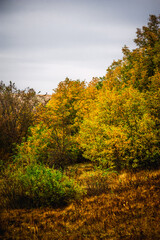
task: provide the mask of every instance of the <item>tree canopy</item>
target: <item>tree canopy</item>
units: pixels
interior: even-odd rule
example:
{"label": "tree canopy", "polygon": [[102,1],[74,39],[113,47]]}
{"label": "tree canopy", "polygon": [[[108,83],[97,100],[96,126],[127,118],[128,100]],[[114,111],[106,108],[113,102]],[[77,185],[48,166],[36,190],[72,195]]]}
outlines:
{"label": "tree canopy", "polygon": [[[58,85],[53,94],[50,101],[45,105],[41,104],[37,105],[35,92],[31,90],[21,92],[16,90],[13,95],[15,86],[11,84],[7,87],[1,82],[0,95],[0,124],[1,134],[0,141],[2,146],[1,151],[7,146],[7,150],[10,154],[12,142],[18,144],[16,157],[17,161],[26,163],[39,162],[52,166],[63,167],[68,164],[86,160],[92,161],[102,168],[114,168],[119,169],[128,168],[130,169],[155,167],[159,165],[160,153],[160,48],[160,16],[150,15],[148,25],[138,29],[136,33],[137,37],[134,40],[137,46],[135,49],[131,50],[125,45],[122,50],[123,56],[122,60],[115,61],[107,68],[106,75],[100,78],[94,78],[88,85],[83,81],[66,79]],[[23,136],[27,138],[22,141]]]}

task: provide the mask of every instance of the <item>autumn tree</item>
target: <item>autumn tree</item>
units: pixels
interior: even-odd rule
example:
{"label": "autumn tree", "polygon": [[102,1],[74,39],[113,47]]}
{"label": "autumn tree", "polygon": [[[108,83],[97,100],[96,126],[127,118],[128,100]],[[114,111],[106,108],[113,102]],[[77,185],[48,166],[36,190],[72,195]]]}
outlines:
{"label": "autumn tree", "polygon": [[151,78],[155,75],[158,70],[159,73],[160,67],[160,27],[159,29],[160,23],[160,16],[150,15],[149,21],[147,26],[143,26],[141,30],[138,27],[136,34],[137,36],[134,41],[138,47],[131,51],[127,46],[124,46],[122,50],[123,54],[123,60],[114,61],[108,69],[105,78],[105,80],[110,87],[121,87],[121,84],[125,83],[129,86],[131,85],[136,88],[142,92],[149,91],[151,83]]}
{"label": "autumn tree", "polygon": [[30,128],[30,135],[26,142],[22,143],[18,148],[19,149],[18,158],[25,159],[44,162],[50,166],[63,167],[67,164],[73,163],[79,161],[82,156],[80,152],[76,138],[76,134],[77,134],[79,130],[79,126],[77,118],[77,113],[78,109],[77,106],[80,101],[84,91],[85,91],[85,82],[80,82],[79,80],[73,81],[66,78],[65,81],[59,83],[58,87],[55,89],[51,99],[46,106],[40,106],[37,110],[35,123],[34,127]]}
{"label": "autumn tree", "polygon": [[85,117],[81,127],[79,141],[84,150],[84,156],[89,159],[96,162],[102,166],[106,166],[110,167],[115,166],[118,168],[129,167],[144,167],[158,164],[158,160],[160,155],[159,148],[160,143],[158,139],[160,139],[160,107],[160,100],[159,96],[160,86],[160,77],[159,72],[160,64],[159,60],[160,46],[160,30],[159,26],[160,22],[160,18],[153,15],[150,15],[149,21],[147,27],[145,25],[142,29],[137,29],[137,38],[133,41],[137,44],[137,48],[131,51],[125,46],[122,50],[124,55],[122,60],[114,61],[108,69],[103,81],[100,82],[101,87],[97,97],[87,117]]}
{"label": "autumn tree", "polygon": [[81,126],[79,141],[84,150],[84,156],[104,168],[113,167],[118,169],[144,167],[152,165],[158,159],[154,159],[159,155],[160,156],[158,145],[159,142],[156,134],[155,123],[152,118],[143,95],[138,90],[131,88],[125,88],[120,91],[114,90],[115,89],[110,90],[106,88],[98,94],[98,98],[91,110],[87,118],[85,118]]}
{"label": "autumn tree", "polygon": [[80,101],[83,94],[85,90],[85,82],[80,82],[79,80],[73,81],[66,78],[65,81],[59,83],[58,87],[53,94],[51,100],[47,106],[48,110],[49,118],[52,122],[51,125],[54,130],[55,138],[56,142],[56,146],[52,148],[51,158],[57,163],[61,165],[71,162],[75,162],[79,158],[81,158],[77,144],[76,135],[79,129],[79,125],[77,123],[77,105]]}
{"label": "autumn tree", "polygon": [[126,46],[122,49],[123,53],[123,60],[114,61],[108,69],[106,75],[102,78],[95,78],[87,85],[83,82],[66,79],[58,85],[53,94],[51,99],[46,106],[39,106],[36,111],[36,120],[33,127],[30,128],[30,135],[27,141],[19,146],[19,157],[26,159],[45,162],[50,165],[64,166],[66,164],[75,162],[82,158],[82,151],[84,157],[93,161],[103,167],[115,167],[118,169],[126,168],[149,167],[159,165],[160,154],[159,150],[160,142],[160,97],[160,74],[159,69],[160,65],[159,58],[160,42],[159,17],[151,15],[147,26],[137,30],[137,38],[133,41],[137,44],[137,48],[131,51]]}
{"label": "autumn tree", "polygon": [[5,158],[6,160],[12,155],[13,145],[21,142],[23,137],[26,137],[28,130],[29,126],[33,125],[35,107],[36,107],[39,101],[37,100],[36,93],[33,89],[18,90],[15,85],[14,83],[10,82],[8,86],[6,86],[1,80],[0,85],[0,157],[3,161]]}

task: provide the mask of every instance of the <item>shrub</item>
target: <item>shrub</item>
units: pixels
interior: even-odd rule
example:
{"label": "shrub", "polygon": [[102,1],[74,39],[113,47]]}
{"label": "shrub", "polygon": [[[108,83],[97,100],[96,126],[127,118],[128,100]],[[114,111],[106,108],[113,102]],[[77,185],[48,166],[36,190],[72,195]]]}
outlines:
{"label": "shrub", "polygon": [[77,199],[81,194],[81,188],[71,179],[70,179],[60,171],[46,167],[43,165],[31,164],[24,168],[19,168],[11,173],[7,172],[5,179],[3,179],[1,190],[3,195],[1,197],[5,200],[0,204],[4,206],[2,207],[21,208],[25,207],[28,208],[44,206],[50,206],[55,207],[65,205],[71,201],[69,200]]}

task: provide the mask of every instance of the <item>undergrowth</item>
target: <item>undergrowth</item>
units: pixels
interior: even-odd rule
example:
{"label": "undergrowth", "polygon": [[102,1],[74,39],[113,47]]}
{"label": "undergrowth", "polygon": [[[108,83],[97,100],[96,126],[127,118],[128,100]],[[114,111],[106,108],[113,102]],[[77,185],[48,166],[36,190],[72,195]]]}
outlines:
{"label": "undergrowth", "polygon": [[31,164],[25,167],[16,168],[14,172],[12,169],[8,169],[5,173],[5,177],[1,181],[1,195],[0,208],[31,208],[49,206],[56,207],[65,205],[72,200],[78,198],[81,194],[81,188],[75,183],[73,179],[70,179],[62,172],[58,170],[52,169],[43,165],[35,164]]}
{"label": "undergrowth", "polygon": [[[36,239],[53,240],[58,239],[71,240],[84,239],[88,240],[109,239],[115,240],[119,239],[138,240],[142,239],[153,240],[160,240],[160,229],[159,225],[160,219],[160,170],[152,171],[141,171],[136,173],[124,172],[118,175],[118,174],[112,172],[109,176],[105,175],[105,180],[99,170],[95,170],[91,167],[85,171],[85,168],[77,166],[74,170],[70,170],[70,174],[88,191],[81,199],[73,201],[66,207],[54,209],[53,208],[21,209],[14,210],[4,209],[1,215],[1,223],[2,239],[8,240],[11,239]],[[100,189],[98,194],[96,194],[96,180],[98,183],[97,188]],[[99,188],[100,182],[104,186]]]}

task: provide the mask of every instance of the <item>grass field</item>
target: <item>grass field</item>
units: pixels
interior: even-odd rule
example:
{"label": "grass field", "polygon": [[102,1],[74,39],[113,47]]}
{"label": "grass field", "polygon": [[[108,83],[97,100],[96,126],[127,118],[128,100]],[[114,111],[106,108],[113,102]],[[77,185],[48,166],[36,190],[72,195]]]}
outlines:
{"label": "grass field", "polygon": [[87,190],[82,199],[71,203],[66,207],[55,209],[51,208],[27,209],[3,209],[1,212],[1,221],[0,219],[1,228],[0,239],[9,240],[15,239],[19,240],[28,239],[26,240],[32,239],[53,240],[57,239],[69,240],[86,239],[91,240],[106,239],[115,240],[119,239],[138,240],[142,239],[159,240],[160,238],[160,170],[152,171],[141,171],[136,173],[124,172],[120,174],[113,173],[105,175],[99,170],[94,170],[90,164],[84,164],[68,168],[67,173],[68,175],[73,177]]}

